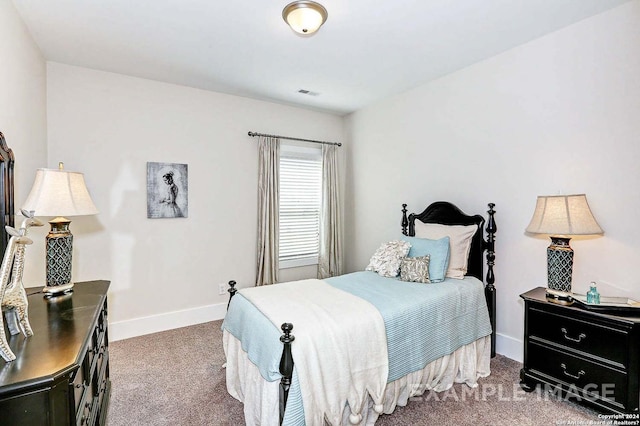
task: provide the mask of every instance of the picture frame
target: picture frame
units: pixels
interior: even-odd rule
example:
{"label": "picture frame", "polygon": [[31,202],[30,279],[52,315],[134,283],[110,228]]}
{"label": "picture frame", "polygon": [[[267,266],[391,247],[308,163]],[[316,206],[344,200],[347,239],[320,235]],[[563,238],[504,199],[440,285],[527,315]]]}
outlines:
{"label": "picture frame", "polygon": [[168,218],[188,218],[188,165],[177,163],[147,162],[147,217],[151,219]]}

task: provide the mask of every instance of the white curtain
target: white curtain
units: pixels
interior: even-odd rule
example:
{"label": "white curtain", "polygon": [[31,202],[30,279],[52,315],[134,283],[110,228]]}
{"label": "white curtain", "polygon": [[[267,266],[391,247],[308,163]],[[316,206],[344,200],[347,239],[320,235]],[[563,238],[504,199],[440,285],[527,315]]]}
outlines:
{"label": "white curtain", "polygon": [[320,222],[320,248],[317,278],[321,279],[342,274],[342,247],[340,203],[339,191],[338,170],[337,145],[323,145],[322,154],[322,202]]}
{"label": "white curtain", "polygon": [[258,210],[257,266],[256,286],[277,283],[279,268],[278,254],[279,240],[279,169],[280,143],[277,138],[266,137],[260,136],[258,141],[259,151]]}

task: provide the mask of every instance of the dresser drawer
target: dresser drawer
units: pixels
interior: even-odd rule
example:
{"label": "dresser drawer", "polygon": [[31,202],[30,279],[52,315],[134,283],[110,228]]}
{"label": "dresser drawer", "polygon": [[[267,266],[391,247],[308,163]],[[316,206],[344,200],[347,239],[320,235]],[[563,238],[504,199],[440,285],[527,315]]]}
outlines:
{"label": "dresser drawer", "polygon": [[89,363],[89,370],[92,371],[97,360],[97,356],[99,340],[99,332],[96,326],[92,330],[89,341],[87,347],[87,351]]}
{"label": "dresser drawer", "polygon": [[90,367],[92,355],[89,351],[86,351],[83,360],[78,368],[75,372],[73,379],[70,384],[71,389],[71,393],[73,396],[73,404],[74,412],[79,417],[83,409],[82,405],[85,404],[86,396],[87,392],[92,392],[87,388],[89,388],[91,381]]}
{"label": "dresser drawer", "polygon": [[530,371],[537,371],[567,385],[574,392],[581,388],[590,397],[596,399],[604,398],[623,407],[626,399],[626,391],[628,384],[628,376],[625,372],[611,368],[559,350],[533,343],[529,346],[530,362]]}
{"label": "dresser drawer", "polygon": [[601,358],[625,368],[628,367],[627,353],[624,349],[629,346],[629,334],[624,330],[609,327],[605,325],[559,315],[553,313],[531,308],[528,313],[528,337],[533,340],[542,339],[552,343]]}
{"label": "dresser drawer", "polygon": [[[106,352],[104,358],[105,363],[103,364],[98,377],[98,382],[99,388],[97,398],[99,402],[96,407],[96,412],[106,408],[103,403],[108,396],[109,387],[110,385],[108,373],[108,352]],[[103,413],[98,413],[99,416]]]}
{"label": "dresser drawer", "polygon": [[71,391],[73,398],[74,413],[77,413],[79,411],[79,407],[82,400],[85,389],[88,385],[88,381],[86,378],[86,374],[84,366],[84,362],[76,371],[73,381],[70,383]]}
{"label": "dresser drawer", "polygon": [[[106,363],[108,363],[108,349],[105,345],[101,345],[97,356],[96,372],[102,372],[104,369]],[[97,376],[99,377],[102,375],[101,373]]]}
{"label": "dresser drawer", "polygon": [[106,302],[105,305],[101,311],[100,314],[98,321],[97,326],[99,332],[102,333],[107,329],[107,313]]}
{"label": "dresser drawer", "polygon": [[86,398],[84,401],[76,419],[76,426],[84,426],[91,425],[92,413],[93,401],[94,399],[92,395],[88,392],[85,394]]}

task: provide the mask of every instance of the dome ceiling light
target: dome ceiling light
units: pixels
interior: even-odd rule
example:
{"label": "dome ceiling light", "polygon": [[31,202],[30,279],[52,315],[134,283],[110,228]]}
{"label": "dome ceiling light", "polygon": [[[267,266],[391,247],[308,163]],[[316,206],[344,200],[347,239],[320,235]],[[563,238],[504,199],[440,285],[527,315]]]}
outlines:
{"label": "dome ceiling light", "polygon": [[317,31],[324,23],[327,19],[328,15],[327,10],[321,5],[313,1],[299,0],[288,4],[283,10],[282,16],[285,21],[295,32],[304,35],[310,35]]}

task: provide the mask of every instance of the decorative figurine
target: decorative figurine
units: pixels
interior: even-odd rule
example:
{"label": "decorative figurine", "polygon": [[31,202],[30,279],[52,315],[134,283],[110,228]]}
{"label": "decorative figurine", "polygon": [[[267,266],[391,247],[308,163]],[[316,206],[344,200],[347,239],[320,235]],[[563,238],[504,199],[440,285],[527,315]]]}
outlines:
{"label": "decorative figurine", "polygon": [[[33,242],[27,237],[22,235],[12,227],[6,226],[6,230],[11,236],[5,251],[1,267],[0,268],[0,299],[4,299],[4,295],[8,285],[13,261],[18,244],[30,244]],[[0,314],[0,355],[5,361],[9,362],[17,359],[11,350],[7,341],[4,326],[4,320],[3,315]]]}
{"label": "decorative figurine", "polygon": [[590,289],[587,293],[587,303],[594,304],[600,304],[600,295],[598,291],[597,292],[596,283],[592,281],[590,285]]}
{"label": "decorative figurine", "polygon": [[[32,336],[33,332],[30,325],[28,315],[28,301],[25,289],[22,281],[23,277],[25,256],[25,244],[31,243],[17,243],[14,259],[11,280],[5,291],[4,296],[1,301],[1,306],[11,335],[15,335],[21,332],[26,337]],[[22,215],[25,217],[19,230],[20,236],[26,237],[29,227],[34,226],[43,226],[42,222],[35,218],[33,213],[25,210],[21,210]]]}

